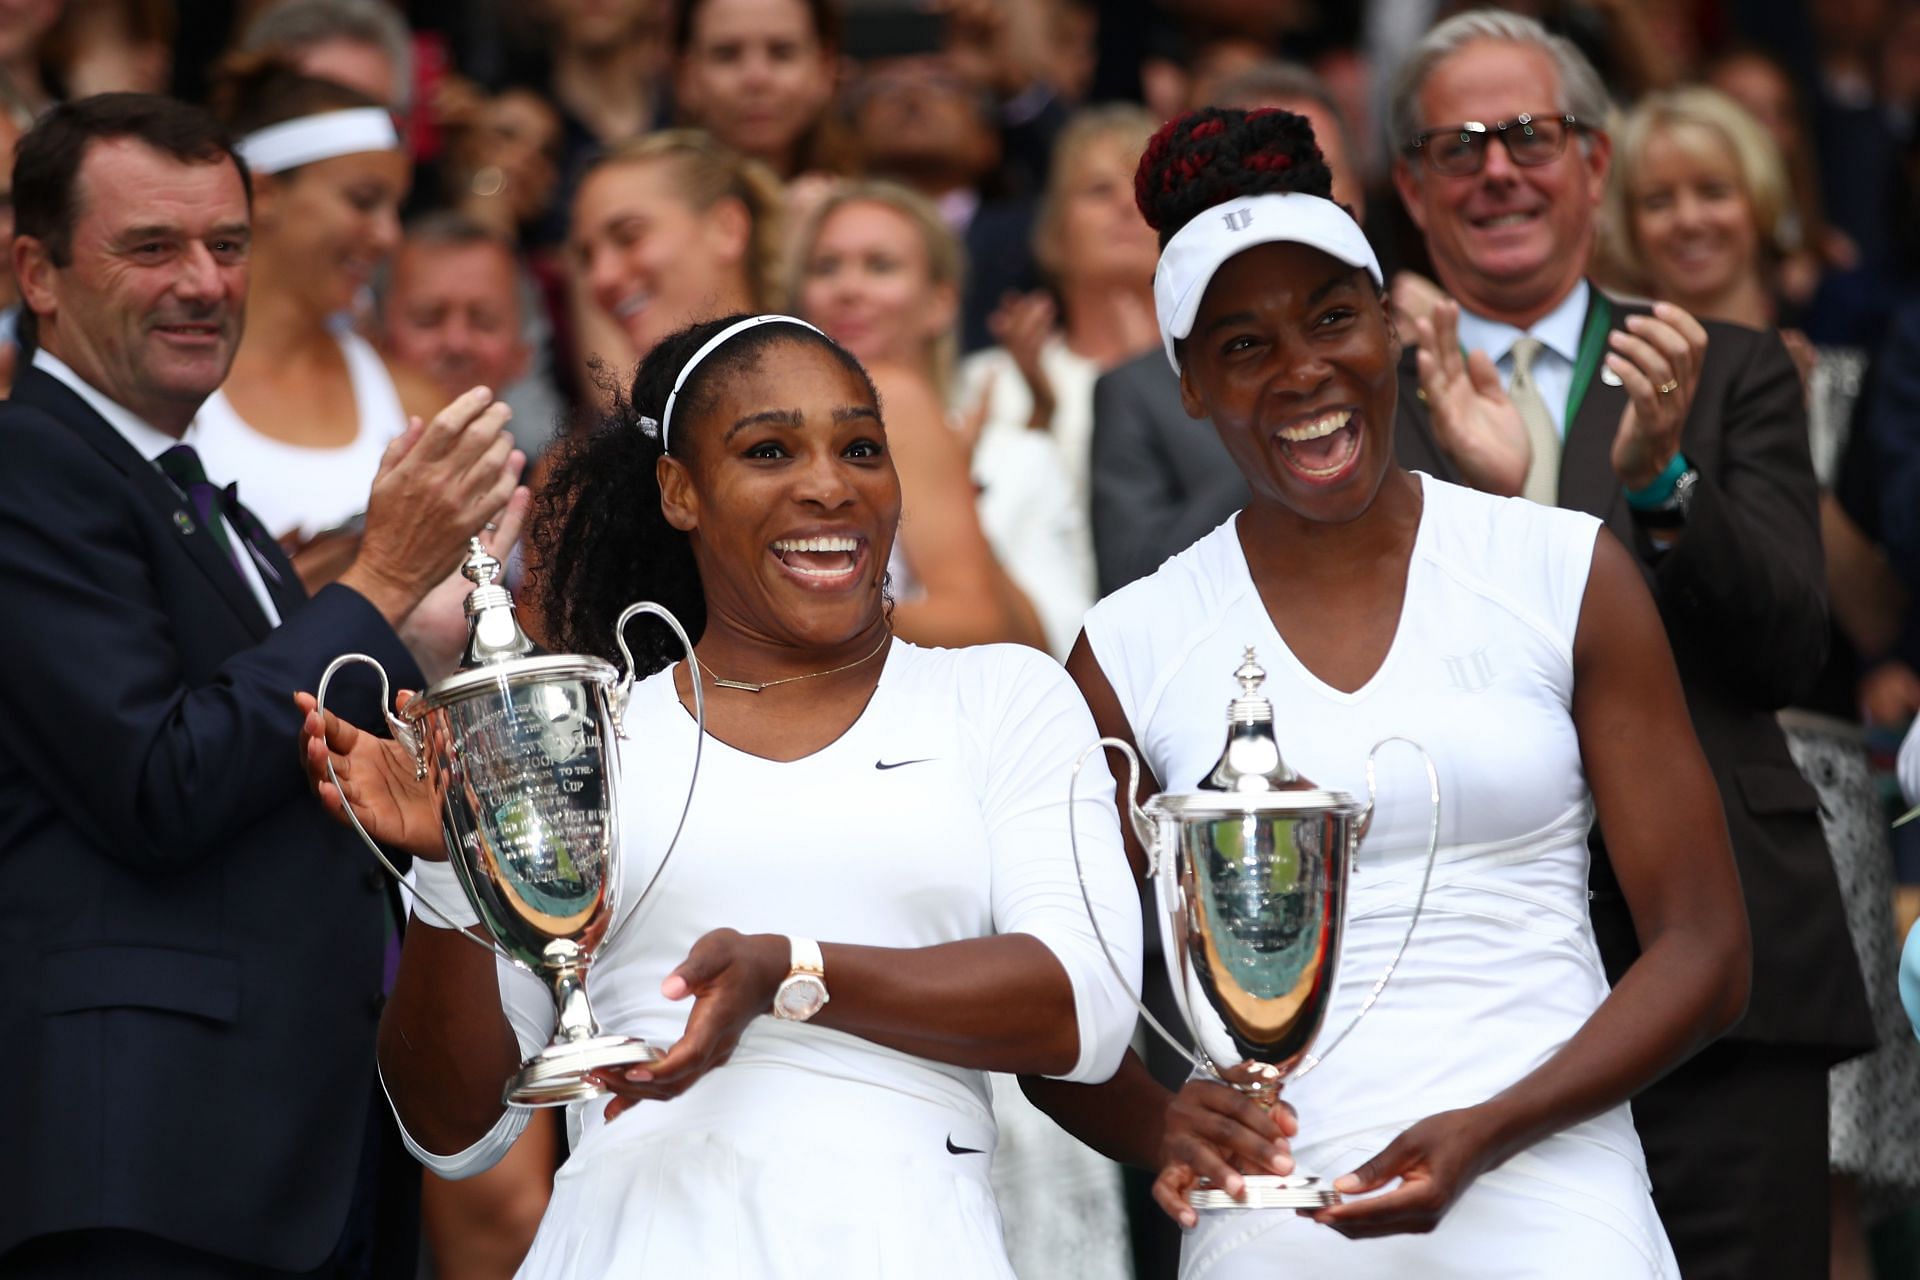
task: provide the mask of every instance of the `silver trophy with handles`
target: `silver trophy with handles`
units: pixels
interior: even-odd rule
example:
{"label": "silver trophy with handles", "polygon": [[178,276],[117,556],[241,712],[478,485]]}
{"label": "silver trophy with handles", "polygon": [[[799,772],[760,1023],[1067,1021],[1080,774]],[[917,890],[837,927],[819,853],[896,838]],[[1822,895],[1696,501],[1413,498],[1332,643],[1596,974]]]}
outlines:
{"label": "silver trophy with handles", "polygon": [[[1440,812],[1437,776],[1428,753],[1406,738],[1384,738],[1367,756],[1368,801],[1316,786],[1286,766],[1275,737],[1273,705],[1259,691],[1266,677],[1250,647],[1234,676],[1242,690],[1229,704],[1226,745],[1215,767],[1193,792],[1159,794],[1138,805],[1140,764],[1130,743],[1105,737],[1082,753],[1074,768],[1070,802],[1088,754],[1107,746],[1123,752],[1129,761],[1128,808],[1135,833],[1147,856],[1176,1004],[1197,1046],[1190,1050],[1141,1006],[1148,1024],[1201,1070],[1270,1107],[1278,1102],[1282,1084],[1315,1068],[1374,1005],[1404,953],[1423,906],[1437,848]],[[1338,968],[1349,876],[1374,814],[1375,756],[1392,741],[1421,752],[1433,804],[1426,868],[1406,936],[1352,1021],[1316,1054],[1309,1053],[1319,1039]],[[1338,1203],[1342,1197],[1320,1176],[1247,1175],[1244,1201],[1204,1184],[1189,1195],[1195,1209],[1312,1208]]]}
{"label": "silver trophy with handles", "polygon": [[[690,639],[669,610],[647,601],[628,606],[614,626],[625,672],[594,656],[538,653],[518,623],[511,594],[497,582],[503,566],[475,538],[461,572],[475,585],[465,605],[470,637],[459,669],[385,717],[394,738],[408,749],[438,802],[448,858],[491,943],[463,929],[461,935],[544,980],[558,1011],[554,1039],[523,1065],[505,1088],[506,1103],[554,1107],[605,1093],[590,1072],[652,1062],[661,1054],[641,1038],[602,1034],[587,1000],[588,966],[607,944],[620,907],[617,741],[637,671],[623,632],[633,617],[647,613],[666,622],[689,654],[699,743],[704,741],[704,697]],[[392,707],[387,675],[377,659],[349,653],[329,664],[316,695],[323,711],[329,680],[348,664],[372,665],[380,675],[382,707]],[[347,804],[349,821],[389,873],[400,876]],[[679,827],[640,898],[657,882],[679,837]],[[700,766],[699,746],[679,824],[683,827]]]}

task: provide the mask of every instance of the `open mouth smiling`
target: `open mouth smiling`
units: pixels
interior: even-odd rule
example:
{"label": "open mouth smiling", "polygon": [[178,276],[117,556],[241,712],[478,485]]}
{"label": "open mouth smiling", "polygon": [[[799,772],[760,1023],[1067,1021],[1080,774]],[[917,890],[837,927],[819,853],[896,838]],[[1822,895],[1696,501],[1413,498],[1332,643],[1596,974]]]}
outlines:
{"label": "open mouth smiling", "polygon": [[1289,422],[1276,430],[1273,439],[1282,458],[1291,470],[1310,481],[1325,482],[1339,477],[1350,467],[1359,451],[1359,426],[1352,408],[1339,408]]}
{"label": "open mouth smiling", "polygon": [[776,539],[770,546],[770,551],[786,571],[809,586],[836,586],[855,580],[867,558],[867,539],[855,535],[835,534]]}

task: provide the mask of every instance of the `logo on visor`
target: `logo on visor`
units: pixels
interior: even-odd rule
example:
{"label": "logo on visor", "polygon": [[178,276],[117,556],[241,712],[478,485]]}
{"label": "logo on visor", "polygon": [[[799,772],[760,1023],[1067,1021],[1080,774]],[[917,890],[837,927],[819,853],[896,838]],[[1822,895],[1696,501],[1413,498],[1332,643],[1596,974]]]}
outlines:
{"label": "logo on visor", "polygon": [[1252,215],[1250,210],[1241,209],[1226,212],[1223,217],[1227,227],[1230,231],[1239,231],[1244,229],[1251,223]]}

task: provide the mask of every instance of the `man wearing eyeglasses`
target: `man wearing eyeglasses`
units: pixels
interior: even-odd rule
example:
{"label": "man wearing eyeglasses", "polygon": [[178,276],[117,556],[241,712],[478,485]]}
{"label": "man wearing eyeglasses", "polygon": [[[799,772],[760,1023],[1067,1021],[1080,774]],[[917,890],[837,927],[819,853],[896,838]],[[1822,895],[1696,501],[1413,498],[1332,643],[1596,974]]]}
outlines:
{"label": "man wearing eyeglasses", "polygon": [[[1735,1029],[1633,1102],[1662,1219],[1687,1278],[1825,1276],[1828,1267],[1827,1076],[1831,1064],[1871,1046],[1873,1033],[1813,790],[1796,771],[1772,714],[1818,673],[1826,645],[1825,585],[1801,384],[1777,334],[1699,321],[1671,304],[1637,305],[1606,297],[1585,275],[1611,154],[1605,86],[1573,45],[1517,15],[1477,10],[1435,26],[1399,71],[1391,101],[1396,187],[1427,244],[1445,299],[1401,335],[1419,346],[1402,362],[1397,446],[1402,463],[1446,479],[1595,514],[1640,558],[1665,620],[1698,734],[1719,782],[1753,932],[1750,1008]],[[1595,828],[1591,918],[1611,975],[1617,978],[1639,949],[1664,946],[1662,920],[1632,918]]]}

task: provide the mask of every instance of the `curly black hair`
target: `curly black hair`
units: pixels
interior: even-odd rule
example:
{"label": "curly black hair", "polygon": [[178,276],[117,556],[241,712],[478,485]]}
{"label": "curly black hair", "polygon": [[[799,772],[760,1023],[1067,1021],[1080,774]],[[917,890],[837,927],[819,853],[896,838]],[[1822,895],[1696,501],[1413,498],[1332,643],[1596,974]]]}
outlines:
{"label": "curly black hair", "polygon": [[[697,643],[707,621],[704,595],[688,535],[667,523],[655,466],[664,452],[683,459],[697,446],[698,423],[712,410],[724,378],[753,368],[763,351],[776,343],[801,343],[827,349],[872,392],[872,382],[855,357],[816,330],[795,324],[766,324],[742,331],[700,362],[675,401],[669,439],[664,447],[657,427],[681,369],[711,337],[748,316],[732,315],[690,326],[662,339],[640,363],[630,388],[596,424],[555,444],[550,471],[535,499],[528,536],[531,552],[530,597],[552,649],[596,655],[620,664],[613,626],[623,608],[637,599],[653,600],[671,611]],[[627,635],[641,676],[664,668],[684,656],[678,641],[662,622],[648,616],[631,623]]]}
{"label": "curly black hair", "polygon": [[1171,120],[1150,139],[1135,173],[1135,200],[1142,215],[1158,234],[1162,249],[1192,218],[1219,204],[1242,196],[1275,193],[1300,193],[1331,199],[1332,177],[1306,118],[1286,110],[1203,108]]}

